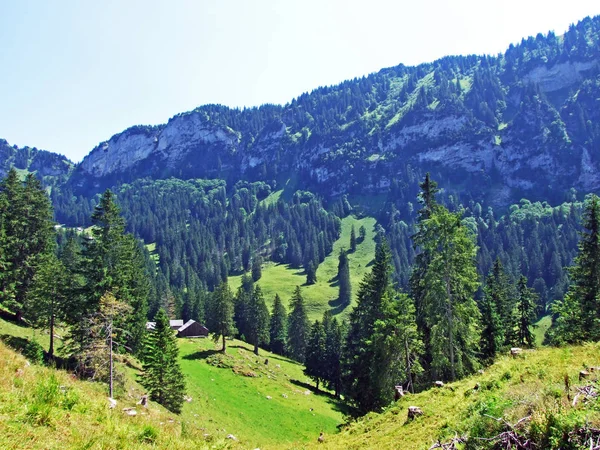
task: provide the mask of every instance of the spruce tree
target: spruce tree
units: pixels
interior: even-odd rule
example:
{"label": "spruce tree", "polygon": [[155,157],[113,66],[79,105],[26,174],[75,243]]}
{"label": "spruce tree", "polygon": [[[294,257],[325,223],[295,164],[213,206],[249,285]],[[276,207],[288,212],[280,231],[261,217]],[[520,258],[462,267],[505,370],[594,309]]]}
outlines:
{"label": "spruce tree", "polygon": [[354,224],[353,223],[351,227],[350,238],[350,251],[355,253],[357,244],[356,235]]}
{"label": "spruce tree", "polygon": [[309,325],[307,314],[303,298],[301,294],[300,287],[296,286],[294,293],[290,302],[290,311],[288,319],[287,353],[292,358],[300,362],[304,362],[306,354],[306,347],[308,339]]}
{"label": "spruce tree", "polygon": [[525,345],[531,347],[535,346],[535,338],[531,330],[534,326],[534,322],[536,317],[536,307],[538,296],[536,292],[527,286],[527,279],[525,276],[521,276],[517,286],[517,307],[516,307],[518,315],[517,332],[517,345]]}
{"label": "spruce tree", "polygon": [[263,262],[261,257],[260,256],[256,256],[253,260],[252,262],[252,266],[251,273],[253,281],[256,282],[261,278],[262,274],[262,264]]}
{"label": "spruce tree", "polygon": [[51,360],[54,356],[54,343],[55,327],[62,323],[70,306],[68,274],[62,262],[52,253],[39,255],[37,263],[38,267],[24,305],[25,317],[37,328],[46,328],[49,333],[49,344],[48,355]]}
{"label": "spruce tree", "polygon": [[208,328],[213,336],[213,339],[216,343],[221,337],[222,341],[222,347],[221,352],[226,353],[226,337],[234,335],[236,331],[233,318],[234,312],[233,301],[233,297],[227,282],[221,282],[213,293],[210,300],[209,326]]}
{"label": "spruce tree", "polygon": [[351,291],[350,273],[349,268],[349,263],[347,255],[344,249],[342,248],[339,255],[338,272],[339,294],[339,301],[341,305],[346,306],[350,304],[352,296]]}
{"label": "spruce tree", "polygon": [[248,342],[254,346],[254,352],[257,356],[259,353],[259,345],[265,345],[269,343],[269,324],[270,318],[268,309],[264,300],[260,286],[256,285],[254,291],[250,297],[250,300],[248,304],[248,334],[247,336]]}
{"label": "spruce tree", "polygon": [[373,381],[374,354],[372,344],[375,322],[383,318],[382,303],[389,288],[390,268],[390,256],[386,244],[379,244],[377,248],[372,271],[366,274],[360,284],[357,296],[357,303],[350,315],[349,330],[344,348],[343,366],[342,371],[344,390],[347,396],[354,401],[362,413],[373,410],[384,405],[379,404],[378,388]]}
{"label": "spruce tree", "polygon": [[484,358],[492,360],[504,345],[510,345],[515,339],[515,320],[513,302],[510,298],[509,291],[508,279],[504,271],[501,261],[497,257],[492,269],[486,278],[484,289],[484,296],[480,305],[480,309],[482,316],[481,352]]}
{"label": "spruce tree", "polygon": [[270,348],[272,352],[282,355],[285,354],[287,335],[287,313],[278,294],[275,295],[269,329],[270,339]]}
{"label": "spruce tree", "polygon": [[315,381],[317,392],[319,389],[319,383],[325,380],[326,376],[326,334],[323,326],[317,319],[311,327],[306,349],[306,353],[304,374],[306,375]]}
{"label": "spruce tree", "polygon": [[363,224],[359,228],[359,234],[358,243],[363,243],[366,237],[366,229]]}
{"label": "spruce tree", "polygon": [[312,285],[316,283],[317,281],[316,270],[315,265],[312,260],[307,264],[306,269],[306,273],[307,279],[306,284],[308,285]]}
{"label": "spruce tree", "polygon": [[336,318],[333,318],[330,311],[325,311],[323,318],[323,327],[325,331],[326,338],[325,351],[325,381],[328,388],[334,391],[336,397],[340,396],[342,385],[342,374],[341,369],[342,349],[344,341],[344,331],[342,325],[339,324]]}
{"label": "spruce tree", "polygon": [[555,343],[571,343],[589,340],[596,341],[600,339],[600,200],[597,195],[591,194],[586,199],[582,223],[584,229],[580,234],[580,240],[578,246],[579,252],[574,261],[574,265],[569,270],[571,283],[563,301],[557,301],[552,307],[552,312],[557,316],[550,331],[550,339]]}
{"label": "spruce tree", "polygon": [[454,380],[475,370],[478,365],[476,357],[480,336],[479,324],[481,316],[473,297],[478,287],[478,277],[475,265],[476,249],[473,237],[461,221],[461,213],[450,213],[446,208],[439,206],[423,224],[424,232],[416,238],[416,242],[428,252],[430,258],[422,276],[425,289],[423,297],[424,307],[424,321],[430,332],[431,371],[434,378]]}
{"label": "spruce tree", "polygon": [[421,191],[418,196],[418,200],[422,207],[418,212],[416,231],[412,237],[413,241],[413,246],[417,254],[416,254],[409,281],[411,296],[415,304],[415,314],[417,326],[423,340],[424,347],[423,364],[425,371],[429,372],[432,358],[432,353],[430,343],[431,328],[425,319],[426,315],[426,306],[425,295],[427,291],[427,287],[425,284],[425,275],[431,262],[432,256],[431,251],[423,245],[424,239],[428,232],[426,222],[435,212],[440,206],[436,200],[436,196],[439,191],[437,183],[430,178],[430,174],[426,173],[424,181],[419,184]]}
{"label": "spruce tree", "polygon": [[169,325],[169,320],[164,309],[160,309],[155,318],[155,328],[147,331],[142,357],[143,370],[140,382],[148,391],[150,398],[175,413],[180,413],[184,402],[185,386],[185,380],[178,361],[178,348],[175,336]]}

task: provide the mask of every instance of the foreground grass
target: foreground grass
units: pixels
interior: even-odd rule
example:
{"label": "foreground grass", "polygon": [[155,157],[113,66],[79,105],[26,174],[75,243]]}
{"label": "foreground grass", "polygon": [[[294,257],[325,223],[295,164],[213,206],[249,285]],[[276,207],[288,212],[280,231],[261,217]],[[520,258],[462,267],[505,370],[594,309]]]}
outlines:
{"label": "foreground grass", "polygon": [[336,432],[336,426],[343,421],[343,407],[329,394],[317,393],[302,372],[303,366],[285,358],[262,351],[259,357],[253,354],[251,345],[235,340],[229,341],[227,354],[223,355],[216,351],[215,345],[210,339],[186,339],[180,341],[182,370],[186,376],[188,394],[193,398],[192,402],[185,405],[183,417],[203,424],[207,432],[220,437],[230,433],[236,436],[245,448],[280,448],[285,444],[306,442],[317,438],[321,431],[331,434]]}
{"label": "foreground grass", "polygon": [[[375,250],[374,233],[375,219],[370,217],[360,219],[350,216],[343,219],[340,238],[335,242],[332,251],[319,266],[317,270],[317,283],[313,285],[306,285],[306,275],[303,269],[295,269],[283,264],[267,263],[263,266],[262,276],[258,283],[262,290],[268,305],[272,304],[275,294],[279,294],[285,304],[287,304],[297,286],[301,286],[301,291],[306,303],[308,313],[311,320],[320,319],[324,311],[329,309],[335,314],[345,318],[355,303],[356,294],[361,280],[370,269],[369,264],[374,256]],[[338,302],[338,291],[337,274],[339,253],[341,248],[348,250],[350,246],[350,236],[352,224],[358,237],[359,226],[364,226],[367,232],[365,240],[357,245],[356,251],[348,254],[353,297],[352,305],[344,308]],[[237,290],[241,282],[241,276],[233,276],[228,278],[233,291]]]}
{"label": "foreground grass", "polygon": [[104,385],[75,380],[66,372],[30,364],[20,355],[0,341],[0,449],[114,449],[123,448],[136,449],[159,448],[182,449],[226,448],[234,443],[230,441],[218,440],[207,442],[202,430],[192,424],[183,422],[180,417],[167,413],[161,408],[151,403],[148,408],[137,407],[137,416],[128,416],[122,409],[126,407],[136,407],[136,396],[125,395],[114,409],[109,409]]}
{"label": "foreground grass", "polygon": [[[570,439],[568,432],[581,426],[600,427],[600,403],[597,399],[587,403],[581,401],[573,408],[572,403],[578,385],[589,384],[591,380],[578,380],[579,371],[587,367],[600,365],[600,343],[563,348],[545,348],[527,351],[519,358],[502,357],[482,374],[414,395],[408,395],[389,408],[383,414],[371,413],[345,428],[340,434],[326,437],[325,443],[318,448],[337,449],[428,449],[439,440],[444,441],[457,436],[474,436],[490,438],[505,430],[504,425],[490,417],[502,418],[512,424],[527,416],[521,429],[537,440],[539,448],[584,448],[573,446],[565,446],[562,439]],[[424,415],[412,421],[407,419],[407,408],[412,405],[421,407]],[[472,440],[467,448],[493,448],[488,441]],[[565,377],[569,378],[569,391],[566,390]]]}
{"label": "foreground grass", "polygon": [[[105,384],[74,380],[67,372],[30,364],[14,350],[7,347],[24,348],[27,341],[35,340],[47,348],[48,336],[0,318],[0,449],[9,448],[146,448],[151,444],[161,448],[255,448],[280,448],[284,446],[301,446],[317,437],[321,431],[333,435],[344,418],[344,405],[335,400],[330,393],[317,392],[303,373],[303,366],[293,361],[261,350],[260,358],[253,354],[250,346],[240,341],[230,340],[227,355],[221,355],[210,339],[180,339],[180,360],[191,402],[185,402],[181,416],[172,415],[153,402],[149,409],[137,408],[138,416],[128,417],[121,408],[134,407],[145,390],[136,382],[139,364],[129,357],[129,367],[119,364],[118,371],[126,375],[124,388],[118,390],[118,407],[111,411],[108,406]],[[226,439],[231,433],[237,440]],[[19,437],[24,429],[25,435],[22,441]]]}

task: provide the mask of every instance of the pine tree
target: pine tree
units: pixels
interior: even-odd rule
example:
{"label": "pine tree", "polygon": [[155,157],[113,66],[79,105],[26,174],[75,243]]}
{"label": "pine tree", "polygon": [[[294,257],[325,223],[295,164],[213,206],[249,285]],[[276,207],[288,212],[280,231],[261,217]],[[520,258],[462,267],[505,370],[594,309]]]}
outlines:
{"label": "pine tree", "polygon": [[384,386],[382,382],[382,375],[393,376],[388,369],[390,361],[375,338],[376,328],[386,324],[388,308],[387,304],[393,297],[390,282],[390,253],[385,237],[377,247],[372,271],[366,274],[360,285],[357,296],[357,304],[350,314],[350,329],[346,338],[346,343],[344,350],[342,374],[345,393],[356,405],[361,412],[373,411],[380,408],[388,403],[388,398],[385,394],[385,390],[392,392],[389,386]]}
{"label": "pine tree", "polygon": [[355,253],[357,244],[356,237],[356,236],[354,224],[353,223],[351,227],[350,240],[350,251]]}
{"label": "pine tree", "polygon": [[580,240],[578,246],[579,252],[574,261],[574,265],[569,270],[571,283],[563,301],[554,302],[552,310],[557,317],[550,331],[550,339],[555,343],[570,343],[591,340],[596,341],[600,339],[600,200],[597,195],[591,194],[586,199],[582,225],[584,229],[580,234]]}
{"label": "pine tree", "polygon": [[316,283],[317,282],[316,269],[314,264],[311,260],[306,267],[306,273],[307,279],[306,284],[308,285],[312,285]]}
{"label": "pine tree", "polygon": [[49,344],[48,355],[51,360],[54,356],[54,343],[55,327],[61,323],[65,317],[69,307],[68,275],[66,269],[53,253],[39,255],[37,263],[38,269],[35,275],[24,306],[26,318],[37,328],[46,328],[49,332]]}
{"label": "pine tree", "polygon": [[307,344],[306,351],[305,365],[304,374],[306,375],[315,381],[317,392],[319,389],[319,383],[326,379],[326,335],[323,326],[319,321],[315,321],[311,328]]}
{"label": "pine tree", "polygon": [[306,349],[309,330],[309,324],[304,302],[299,286],[297,286],[290,302],[291,309],[288,319],[287,351],[290,357],[300,362],[304,362],[306,354]]}
{"label": "pine tree", "polygon": [[265,345],[269,343],[269,324],[270,318],[268,309],[264,300],[260,286],[256,285],[254,291],[251,296],[248,306],[248,342],[254,346],[254,352],[257,356],[259,353],[259,345]]}
{"label": "pine tree", "polygon": [[513,303],[509,297],[509,290],[508,279],[504,271],[501,261],[497,258],[492,269],[486,278],[484,289],[484,296],[481,302],[480,309],[482,315],[481,352],[484,358],[492,360],[503,345],[510,345],[515,339],[514,329],[515,325]]}
{"label": "pine tree", "polygon": [[175,336],[169,325],[169,320],[164,309],[160,309],[155,318],[155,327],[147,332],[142,355],[143,370],[140,381],[148,391],[150,398],[175,413],[180,413],[184,402],[185,386],[185,380],[178,361],[178,348]]}
{"label": "pine tree", "polygon": [[339,294],[339,301],[341,305],[345,306],[350,305],[352,297],[351,290],[350,274],[349,267],[349,263],[347,255],[344,249],[342,248],[339,255],[338,272]]}
{"label": "pine tree", "polygon": [[426,173],[425,179],[420,185],[421,191],[418,196],[418,200],[422,207],[418,212],[416,231],[412,238],[415,251],[419,251],[416,255],[409,282],[411,296],[415,304],[415,313],[418,330],[422,337],[424,346],[423,365],[425,370],[429,373],[432,359],[432,352],[430,342],[431,329],[425,319],[426,315],[426,306],[425,295],[427,291],[427,287],[425,284],[425,275],[431,262],[432,256],[430,250],[423,245],[424,240],[428,232],[426,225],[426,221],[433,215],[440,206],[437,202],[435,197],[439,190],[435,181],[431,180],[429,173]]}
{"label": "pine tree", "polygon": [[359,234],[358,243],[363,243],[366,237],[366,229],[363,224],[359,228]]}
{"label": "pine tree", "polygon": [[282,355],[285,354],[287,335],[287,313],[278,294],[275,295],[269,329],[270,339],[270,348],[272,352]]}
{"label": "pine tree", "polygon": [[468,229],[461,224],[461,213],[452,213],[440,205],[424,223],[424,233],[418,236],[416,243],[426,249],[431,258],[423,274],[423,284],[426,288],[423,298],[424,304],[424,321],[430,333],[431,368],[433,376],[438,379],[448,379],[453,380],[475,370],[478,365],[476,357],[480,336],[479,331],[480,313],[473,298],[478,286],[478,275],[475,267],[476,247]]}
{"label": "pine tree", "polygon": [[29,174],[24,182],[20,181],[16,171],[13,167],[9,172],[6,177],[0,184],[0,200],[3,241],[2,258],[4,267],[8,269],[0,277],[0,300],[4,306],[16,314],[17,320],[22,318],[24,305],[26,301],[27,294],[37,269],[36,261],[39,255],[53,251],[55,234],[53,227],[51,204],[47,195],[40,182],[33,174]]}
{"label": "pine tree", "polygon": [[240,339],[244,340],[248,339],[250,322],[249,321],[249,307],[250,299],[254,291],[254,283],[251,277],[246,274],[243,274],[240,286],[237,291],[234,301],[234,319],[237,335]]}
{"label": "pine tree", "polygon": [[263,262],[261,256],[257,256],[253,259],[252,264],[252,268],[251,272],[253,281],[256,282],[261,278],[262,274],[262,264]]}
{"label": "pine tree", "polygon": [[325,331],[326,338],[325,351],[325,380],[327,387],[333,390],[336,397],[340,396],[342,384],[341,360],[342,356],[342,350],[344,339],[344,331],[342,325],[339,324],[336,318],[333,318],[330,311],[325,311],[323,318],[323,327]]}
{"label": "pine tree", "polygon": [[534,322],[536,317],[536,307],[538,296],[536,292],[527,286],[527,279],[525,276],[521,276],[518,283],[517,290],[517,310],[518,314],[517,335],[517,345],[525,345],[531,347],[535,346],[535,338],[531,330],[534,326]]}
{"label": "pine tree", "polygon": [[212,294],[210,303],[209,326],[215,342],[222,338],[222,347],[221,352],[225,353],[226,349],[226,337],[234,335],[236,331],[233,318],[234,312],[233,301],[233,297],[228,285],[226,282],[221,282]]}

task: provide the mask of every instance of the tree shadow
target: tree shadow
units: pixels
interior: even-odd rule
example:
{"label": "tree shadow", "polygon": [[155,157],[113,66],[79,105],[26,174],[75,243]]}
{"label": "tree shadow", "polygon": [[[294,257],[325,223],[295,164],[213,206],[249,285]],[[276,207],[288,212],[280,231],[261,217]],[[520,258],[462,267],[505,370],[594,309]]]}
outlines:
{"label": "tree shadow", "polygon": [[335,397],[335,395],[330,392],[316,389],[317,386],[294,379],[289,379],[290,383],[310,391],[312,394],[327,398],[327,402],[332,406],[334,410],[341,412],[345,415],[355,417],[359,414],[356,409],[346,403],[340,398]]}
{"label": "tree shadow", "polygon": [[[271,354],[268,355],[264,354],[259,354],[256,358],[263,358],[271,360],[271,359],[281,361],[289,364],[302,365],[298,362],[280,355]],[[249,348],[243,345],[230,345],[229,348],[233,348],[242,349],[247,351],[255,356],[253,352],[253,348]]]}
{"label": "tree shadow", "polygon": [[198,351],[194,353],[187,355],[186,355],[181,358],[188,360],[203,360],[215,354],[220,353],[220,350],[208,349],[209,350]]}
{"label": "tree shadow", "polygon": [[5,334],[0,335],[0,340],[13,349],[22,353],[29,343],[29,339]]}
{"label": "tree shadow", "polygon": [[339,314],[345,310],[349,305],[342,302],[341,299],[337,298],[335,299],[329,300],[328,303],[331,312],[334,316]]}
{"label": "tree shadow", "polygon": [[373,259],[364,267],[370,267],[374,265],[375,260]]}

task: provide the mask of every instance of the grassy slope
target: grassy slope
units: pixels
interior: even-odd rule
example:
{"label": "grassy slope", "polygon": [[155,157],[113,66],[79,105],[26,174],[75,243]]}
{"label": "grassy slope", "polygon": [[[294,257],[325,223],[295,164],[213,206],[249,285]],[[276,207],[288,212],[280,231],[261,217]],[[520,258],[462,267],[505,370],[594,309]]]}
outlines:
{"label": "grassy slope", "polygon": [[[191,448],[202,448],[205,442],[218,447],[235,444],[225,438],[230,433],[238,438],[237,446],[244,448],[276,448],[296,442],[305,442],[314,439],[322,430],[330,435],[343,420],[342,408],[328,393],[316,395],[302,371],[302,366],[288,359],[262,351],[260,357],[255,356],[248,345],[240,341],[228,341],[229,348],[225,362],[229,367],[222,368],[209,364],[205,358],[215,359],[215,345],[208,339],[179,339],[181,365],[186,377],[187,393],[193,400],[185,404],[181,416],[170,415],[156,405],[151,406],[148,417],[126,418],[120,409],[126,406],[133,406],[144,390],[135,381],[137,371],[130,368],[125,370],[130,375],[117,412],[107,412],[105,384],[74,381],[65,373],[34,366],[26,366],[27,379],[20,392],[14,388],[12,374],[19,368],[26,368],[25,361],[0,341],[0,378],[0,430],[8,430],[5,437],[0,436],[0,448],[64,448],[85,447],[85,443],[92,443],[91,448],[118,448],[126,441],[129,448],[145,447],[137,437],[146,425],[153,427],[159,434],[156,443],[169,448],[185,448],[182,446],[170,446],[171,439],[182,439]],[[53,407],[49,427],[25,423],[27,411],[35,403],[32,392],[53,372],[57,376],[58,384],[72,387],[84,401],[76,410],[65,410],[60,407]],[[0,319],[0,338],[15,345],[23,345],[21,339],[35,339],[47,349],[48,336]],[[18,441],[19,431],[25,425],[26,437],[24,441]],[[253,372],[257,377],[245,377],[244,373]],[[168,429],[167,436],[162,434],[166,422]],[[69,419],[65,425],[60,424],[68,415]],[[175,423],[167,422],[173,416]],[[269,365],[263,364],[268,357]]]}
{"label": "grassy slope", "polygon": [[[354,298],[356,295],[359,284],[365,274],[369,269],[368,264],[373,259],[375,251],[374,232],[375,219],[369,217],[358,219],[351,216],[342,219],[342,229],[340,238],[334,243],[333,250],[318,267],[317,274],[317,284],[309,286],[305,285],[306,277],[302,269],[295,269],[283,264],[266,263],[263,267],[262,276],[258,283],[261,287],[269,305],[271,304],[276,293],[280,295],[285,304],[289,301],[296,286],[301,286],[301,290],[306,303],[310,320],[320,319],[325,309],[331,309],[334,313],[346,317],[351,308],[340,309],[337,301],[338,293],[338,286],[336,281],[339,252],[341,248],[349,249],[351,225],[354,225],[357,236],[359,228],[362,224],[367,232],[365,241],[357,245],[356,251],[349,254],[351,280]],[[229,278],[230,285],[234,291],[240,286],[241,276],[233,276]]]}
{"label": "grassy slope", "polygon": [[[503,417],[511,424],[526,416],[531,415],[531,423],[544,424],[553,417],[578,418],[579,423],[586,421],[596,427],[600,426],[600,409],[598,402],[586,408],[581,403],[574,409],[565,392],[565,374],[570,378],[572,396],[575,391],[574,387],[584,384],[577,379],[581,368],[600,365],[600,343],[583,346],[563,348],[544,348],[526,351],[523,356],[516,359],[503,357],[481,374],[447,385],[442,388],[406,396],[382,414],[372,413],[362,418],[337,435],[326,437],[326,444],[318,447],[332,449],[427,449],[439,439],[443,441],[458,435],[464,435],[477,430],[494,427],[495,421],[484,416]],[[413,421],[407,421],[407,409],[410,404],[421,407],[425,415]],[[480,389],[474,389],[478,382]]]}
{"label": "grassy slope", "polygon": [[[223,360],[215,351],[215,345],[209,339],[186,339],[181,342],[181,364],[187,380],[188,393],[194,400],[185,406],[183,417],[205,424],[207,432],[219,435],[231,433],[238,437],[245,448],[279,448],[284,444],[315,439],[321,430],[333,434],[338,424],[342,422],[342,414],[337,403],[328,394],[315,395],[302,371],[302,366],[285,358],[262,351],[259,357],[253,354],[251,346],[239,341],[228,341],[227,357]],[[207,362],[207,357],[211,360],[217,358],[230,367],[220,368]],[[268,357],[269,364],[263,364]],[[245,376],[250,373],[257,376]]]}

